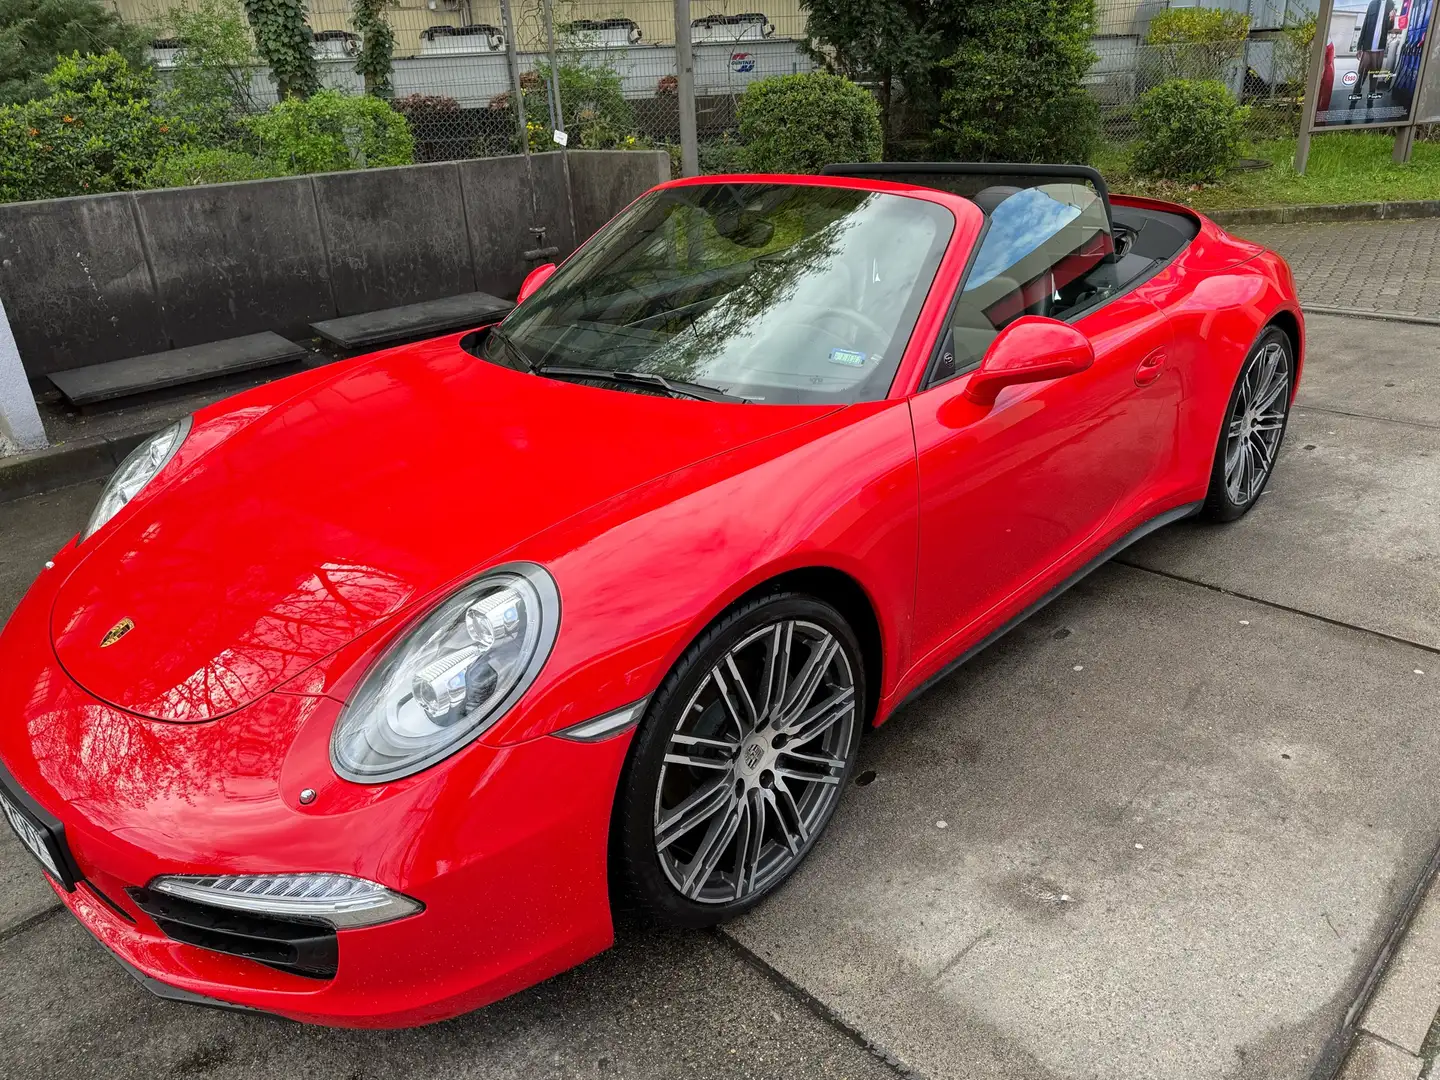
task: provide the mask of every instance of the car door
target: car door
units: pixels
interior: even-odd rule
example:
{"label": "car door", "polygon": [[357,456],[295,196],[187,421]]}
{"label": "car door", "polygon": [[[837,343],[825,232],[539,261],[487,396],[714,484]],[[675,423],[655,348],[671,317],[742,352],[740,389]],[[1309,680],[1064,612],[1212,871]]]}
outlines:
{"label": "car door", "polygon": [[[1053,209],[1027,194],[1010,218],[994,213],[952,310],[951,327],[925,387],[910,400],[917,452],[920,524],[913,654],[922,679],[1050,588],[1050,576],[1086,561],[1112,511],[1141,489],[1155,468],[1165,399],[1154,387],[1163,376],[1170,324],[1154,303],[1131,291],[1109,297],[1094,284],[1105,279],[1109,238],[1104,206],[1087,204],[1055,228]],[[1064,378],[1008,387],[985,409],[963,397],[969,376],[1001,329],[1024,313],[1067,319],[1089,337],[1095,356],[1092,367]],[[1074,191],[1057,193],[1062,200],[1085,203]]]}

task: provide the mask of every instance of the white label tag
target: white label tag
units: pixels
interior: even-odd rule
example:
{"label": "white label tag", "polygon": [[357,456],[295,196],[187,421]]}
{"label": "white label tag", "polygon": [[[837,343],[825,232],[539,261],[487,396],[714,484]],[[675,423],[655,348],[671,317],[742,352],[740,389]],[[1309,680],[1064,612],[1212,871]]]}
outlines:
{"label": "white label tag", "polygon": [[553,139],[555,143],[563,147],[568,146],[568,133],[562,130],[553,130]]}

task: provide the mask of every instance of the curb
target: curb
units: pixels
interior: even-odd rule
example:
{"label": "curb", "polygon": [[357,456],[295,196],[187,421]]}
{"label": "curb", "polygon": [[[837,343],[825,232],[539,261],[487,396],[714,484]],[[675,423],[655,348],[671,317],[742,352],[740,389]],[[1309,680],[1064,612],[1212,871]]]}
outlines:
{"label": "curb", "polygon": [[1413,200],[1403,201],[1347,204],[1320,204],[1291,206],[1204,210],[1199,211],[1221,226],[1255,224],[1288,224],[1312,222],[1332,222],[1427,218],[1440,217],[1440,200]]}
{"label": "curb", "polygon": [[141,430],[76,440],[37,451],[0,458],[0,504],[84,482],[108,477],[142,440],[165,426],[163,422]]}

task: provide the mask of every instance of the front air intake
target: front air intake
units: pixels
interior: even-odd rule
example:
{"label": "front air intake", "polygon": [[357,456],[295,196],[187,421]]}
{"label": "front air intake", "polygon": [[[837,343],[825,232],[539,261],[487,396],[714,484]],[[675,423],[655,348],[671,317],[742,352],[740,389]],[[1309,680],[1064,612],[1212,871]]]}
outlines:
{"label": "front air intake", "polygon": [[332,979],[338,967],[338,944],[335,929],[321,922],[251,914],[187,900],[144,888],[130,888],[127,893],[167,937],[194,946],[259,962],[275,969],[310,978]]}

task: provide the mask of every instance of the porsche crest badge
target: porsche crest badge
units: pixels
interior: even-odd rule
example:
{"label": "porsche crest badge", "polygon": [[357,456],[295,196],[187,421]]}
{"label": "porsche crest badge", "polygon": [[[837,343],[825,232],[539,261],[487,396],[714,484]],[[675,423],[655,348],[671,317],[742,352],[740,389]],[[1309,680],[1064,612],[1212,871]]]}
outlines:
{"label": "porsche crest badge", "polygon": [[133,629],[135,624],[129,617],[124,617],[104,635],[100,644],[100,648],[106,648],[115,644]]}

